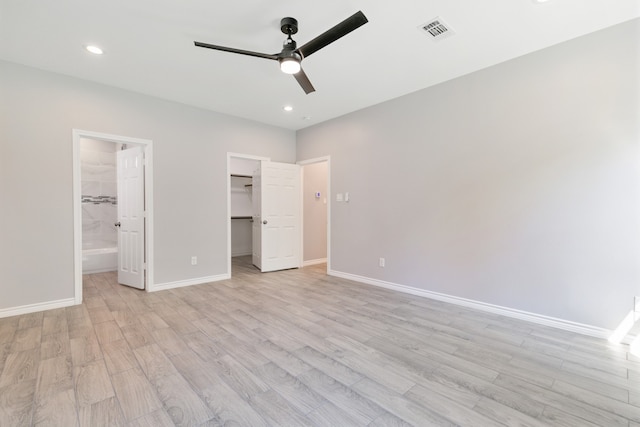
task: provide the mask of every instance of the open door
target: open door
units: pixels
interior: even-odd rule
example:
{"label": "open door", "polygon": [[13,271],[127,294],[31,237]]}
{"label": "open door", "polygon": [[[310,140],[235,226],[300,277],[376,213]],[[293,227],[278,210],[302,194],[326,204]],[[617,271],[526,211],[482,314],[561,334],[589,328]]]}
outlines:
{"label": "open door", "polygon": [[300,177],[300,165],[262,161],[258,170],[253,174],[253,264],[263,272],[273,271],[300,267],[301,259],[301,246]]}
{"label": "open door", "polygon": [[262,270],[262,212],[261,169],[260,164],[257,169],[253,172],[252,183],[252,262],[258,269]]}
{"label": "open door", "polygon": [[117,213],[118,219],[115,225],[118,229],[118,283],[140,289],[144,289],[144,198],[144,159],[142,147],[134,147],[116,153],[117,161],[117,194],[118,198]]}

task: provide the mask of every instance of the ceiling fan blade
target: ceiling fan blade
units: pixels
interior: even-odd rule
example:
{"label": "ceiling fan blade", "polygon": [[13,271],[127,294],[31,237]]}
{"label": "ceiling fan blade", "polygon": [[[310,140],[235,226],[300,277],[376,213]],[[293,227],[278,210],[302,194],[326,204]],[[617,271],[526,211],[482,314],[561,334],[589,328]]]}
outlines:
{"label": "ceiling fan blade", "polygon": [[353,15],[302,46],[297,50],[302,54],[303,58],[308,56],[358,28],[368,22],[368,20],[361,10]]}
{"label": "ceiling fan blade", "polygon": [[315,91],[315,89],[305,73],[302,69],[297,73],[293,75],[302,88],[305,92],[307,94],[311,93]]}
{"label": "ceiling fan blade", "polygon": [[267,54],[256,52],[238,49],[205,43],[194,41],[195,46],[200,47],[222,51],[240,54],[256,57],[268,59],[277,60],[279,55],[275,54]]}

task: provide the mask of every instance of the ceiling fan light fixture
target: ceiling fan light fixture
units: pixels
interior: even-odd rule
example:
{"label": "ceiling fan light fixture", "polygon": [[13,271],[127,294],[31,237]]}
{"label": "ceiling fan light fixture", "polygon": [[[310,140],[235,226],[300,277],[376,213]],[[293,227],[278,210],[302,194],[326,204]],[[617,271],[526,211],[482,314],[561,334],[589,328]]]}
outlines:
{"label": "ceiling fan light fixture", "polygon": [[279,58],[280,68],[283,73],[290,74],[294,74],[298,73],[301,69],[300,58],[292,57]]}

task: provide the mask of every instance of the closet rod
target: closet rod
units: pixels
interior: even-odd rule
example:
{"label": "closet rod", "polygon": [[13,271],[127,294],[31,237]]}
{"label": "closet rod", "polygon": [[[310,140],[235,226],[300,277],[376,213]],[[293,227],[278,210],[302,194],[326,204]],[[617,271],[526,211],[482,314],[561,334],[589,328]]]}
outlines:
{"label": "closet rod", "polygon": [[252,178],[252,176],[248,175],[234,174],[230,174],[231,177],[248,178]]}

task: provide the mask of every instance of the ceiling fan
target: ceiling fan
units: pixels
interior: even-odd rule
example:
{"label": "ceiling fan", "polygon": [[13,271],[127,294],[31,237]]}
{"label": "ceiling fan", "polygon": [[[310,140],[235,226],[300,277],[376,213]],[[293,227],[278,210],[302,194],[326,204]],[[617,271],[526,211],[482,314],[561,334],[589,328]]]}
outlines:
{"label": "ceiling fan", "polygon": [[280,53],[272,54],[268,54],[232,48],[194,41],[195,46],[234,53],[279,61],[282,72],[293,75],[306,94],[313,93],[315,89],[301,67],[301,63],[302,59],[307,57],[326,46],[351,32],[368,22],[366,16],[360,11],[351,16],[302,46],[298,49],[296,42],[290,37],[298,32],[298,23],[296,19],[290,17],[286,17],[281,20],[281,31],[288,36],[283,44],[283,48]]}

